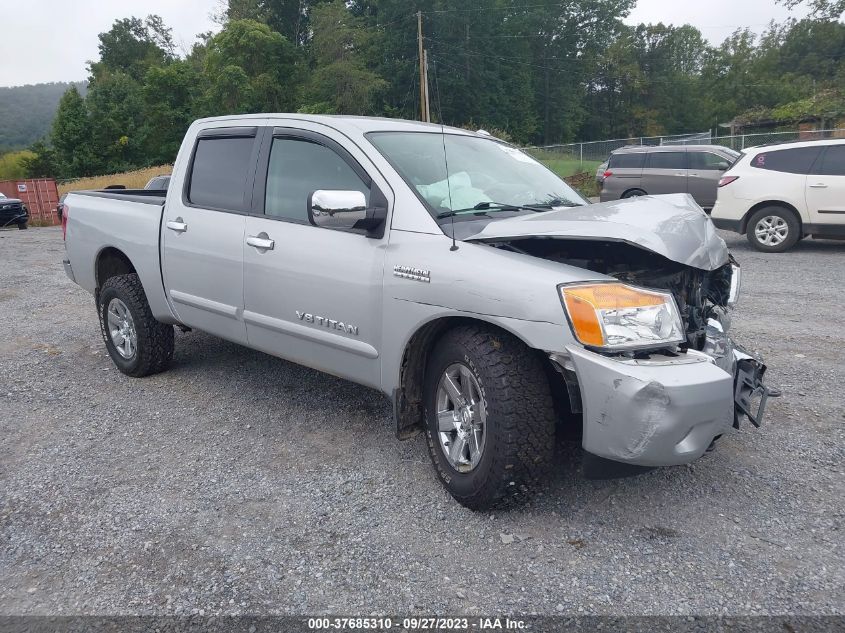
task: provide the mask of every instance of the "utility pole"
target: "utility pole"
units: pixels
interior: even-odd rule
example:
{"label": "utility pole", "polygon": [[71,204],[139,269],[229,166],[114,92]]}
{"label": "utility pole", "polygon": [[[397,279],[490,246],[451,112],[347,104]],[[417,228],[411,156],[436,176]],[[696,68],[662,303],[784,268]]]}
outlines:
{"label": "utility pole", "polygon": [[423,54],[424,59],[425,83],[425,122],[431,122],[430,97],[429,91],[428,70],[428,58],[427,49],[424,49]]}
{"label": "utility pole", "polygon": [[426,51],[424,51],[422,25],[422,11],[417,11],[418,31],[418,43],[419,65],[420,87],[420,113],[421,121],[430,122],[428,90],[426,55]]}
{"label": "utility pole", "polygon": [[426,106],[425,81],[424,60],[423,45],[422,22],[422,15],[421,11],[417,11],[418,33],[418,47],[419,69],[420,91],[420,117],[421,121],[426,121]]}

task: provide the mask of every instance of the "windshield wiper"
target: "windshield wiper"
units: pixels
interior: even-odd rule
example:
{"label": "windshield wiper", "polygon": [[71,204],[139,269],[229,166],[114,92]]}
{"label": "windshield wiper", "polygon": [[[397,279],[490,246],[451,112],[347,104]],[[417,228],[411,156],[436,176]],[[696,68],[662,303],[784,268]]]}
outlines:
{"label": "windshield wiper", "polygon": [[486,215],[490,212],[503,211],[512,211],[525,210],[535,212],[541,212],[558,207],[567,207],[582,206],[572,202],[556,199],[546,203],[530,204],[514,204],[490,201],[483,201],[470,208],[444,211],[437,214],[437,218],[444,218],[462,214]]}
{"label": "windshield wiper", "polygon": [[535,210],[546,210],[554,208],[584,206],[578,203],[566,200],[556,199],[545,203],[530,204],[526,206]]}

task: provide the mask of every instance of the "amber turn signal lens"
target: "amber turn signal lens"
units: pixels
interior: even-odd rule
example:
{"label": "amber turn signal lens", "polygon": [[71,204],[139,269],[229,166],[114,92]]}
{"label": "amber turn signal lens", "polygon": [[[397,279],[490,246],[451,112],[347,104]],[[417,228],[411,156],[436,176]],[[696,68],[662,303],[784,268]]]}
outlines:
{"label": "amber turn signal lens", "polygon": [[[596,346],[616,345],[622,341],[615,336],[609,342],[605,329],[615,325],[619,311],[647,308],[654,306],[663,306],[667,304],[667,294],[652,292],[617,283],[603,283],[561,287],[561,292],[575,335],[582,344]],[[633,338],[626,343],[634,343]]]}

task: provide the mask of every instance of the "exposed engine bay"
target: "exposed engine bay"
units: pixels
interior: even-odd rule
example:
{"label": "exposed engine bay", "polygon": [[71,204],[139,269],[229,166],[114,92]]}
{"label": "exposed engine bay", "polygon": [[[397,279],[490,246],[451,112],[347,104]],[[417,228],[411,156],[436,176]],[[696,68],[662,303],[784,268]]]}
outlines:
{"label": "exposed engine bay", "polygon": [[674,296],[683,320],[687,337],[687,347],[701,351],[705,347],[708,319],[714,319],[722,323],[726,318],[726,310],[731,287],[732,267],[730,262],[713,271],[703,270],[672,261],[658,254],[626,243],[590,240],[567,240],[551,238],[527,238],[495,243],[497,247],[589,270],[616,278],[620,281],[645,288],[668,290]]}

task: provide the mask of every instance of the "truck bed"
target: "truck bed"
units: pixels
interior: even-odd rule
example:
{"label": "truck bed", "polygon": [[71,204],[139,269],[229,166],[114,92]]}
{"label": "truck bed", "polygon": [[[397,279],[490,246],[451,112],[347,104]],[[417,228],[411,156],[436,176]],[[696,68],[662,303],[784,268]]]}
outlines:
{"label": "truck bed", "polygon": [[67,255],[77,283],[93,294],[99,286],[97,279],[97,266],[111,247],[123,253],[131,260],[144,287],[151,308],[155,317],[166,322],[173,322],[174,318],[164,294],[160,265],[160,250],[159,243],[165,196],[163,191],[147,190],[113,189],[71,192],[65,200],[68,210],[66,241]]}

